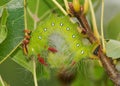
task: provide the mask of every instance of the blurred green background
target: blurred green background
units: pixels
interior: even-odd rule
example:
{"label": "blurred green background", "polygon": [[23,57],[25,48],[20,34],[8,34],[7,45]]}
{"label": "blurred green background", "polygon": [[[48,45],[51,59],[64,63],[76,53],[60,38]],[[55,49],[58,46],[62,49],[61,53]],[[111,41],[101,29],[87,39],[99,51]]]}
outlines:
{"label": "blurred green background", "polygon": [[[96,62],[98,61],[88,61],[84,62],[83,60],[83,63],[81,62],[80,74],[78,76],[72,86],[114,86],[110,80],[108,78],[102,67],[97,64]],[[33,78],[31,73],[27,70],[18,64],[11,60],[12,56],[11,58],[7,59],[4,63],[0,64],[0,74],[5,81],[12,86],[34,86]],[[120,0],[105,0],[105,5],[104,22],[104,27],[105,35],[106,39],[115,39],[120,40],[120,7]],[[50,80],[43,80],[39,81],[39,86],[60,86],[60,85],[57,79],[56,79],[54,75]],[[100,17],[101,7],[99,6],[96,11],[96,16],[98,28],[100,29]],[[31,29],[32,26],[33,25],[29,25]],[[34,10],[32,7],[30,8]]]}

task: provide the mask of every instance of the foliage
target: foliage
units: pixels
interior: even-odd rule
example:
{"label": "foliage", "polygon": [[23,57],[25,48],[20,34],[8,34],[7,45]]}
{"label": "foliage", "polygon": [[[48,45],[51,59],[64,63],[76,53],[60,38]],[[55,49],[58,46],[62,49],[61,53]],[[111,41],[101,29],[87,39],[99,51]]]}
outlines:
{"label": "foliage", "polygon": [[[28,29],[32,31],[37,31],[36,28],[40,28],[41,29],[39,24],[44,22],[49,15],[52,14],[59,16],[64,16],[64,14],[59,9],[51,0],[6,0],[0,0],[0,67],[3,71],[4,62],[8,62],[6,61],[10,59],[13,61],[11,62],[15,62],[21,66],[30,73],[29,75],[33,74],[34,76],[34,64],[31,57],[31,59],[28,59],[28,57],[24,55],[23,50],[21,45],[23,40],[24,40],[24,30]],[[77,72],[78,74],[75,80],[72,84],[72,86],[98,86],[113,86],[113,84],[108,78],[108,77],[99,63],[98,60],[83,59],[82,61],[81,61],[77,64],[78,68]],[[120,46],[120,28],[119,30],[120,24],[119,25],[120,18],[120,14],[117,14],[112,20],[107,23],[106,36],[106,40],[110,40],[108,41],[106,41],[106,54],[113,59],[114,59],[118,60],[120,57],[120,47],[117,46]],[[38,81],[40,86],[49,85],[47,84],[51,83],[51,86],[53,86],[51,82],[54,80],[55,86],[61,83],[56,79],[55,78],[56,75],[54,70],[52,70],[53,72],[48,71],[48,68],[44,67],[37,61],[36,74]],[[65,9],[64,1],[62,0],[57,0],[64,9]],[[90,25],[91,23],[91,19],[89,18],[90,14],[89,12],[86,16],[90,19],[87,20],[90,21]],[[94,4],[98,3],[98,1],[96,0],[92,0]],[[82,1],[79,3],[83,4],[84,2],[84,0],[80,0]],[[98,5],[94,7],[100,7],[100,4],[96,4]],[[5,74],[0,71],[0,75]],[[25,8],[23,3],[26,3],[26,7]],[[40,80],[43,76],[45,79],[41,80]],[[32,46],[34,45],[34,42],[31,43],[33,43]],[[120,66],[120,65],[117,65],[117,67]],[[69,0],[67,1],[71,1],[73,0]],[[69,35],[67,34],[65,33],[65,35]],[[5,81],[4,77],[3,75],[3,78]],[[48,82],[47,78],[50,82]],[[16,86],[15,84],[12,86]],[[68,26],[73,26],[71,25],[70,25]],[[97,9],[96,12],[97,14]],[[37,60],[36,58],[35,61]],[[9,66],[10,62],[8,65]],[[1,85],[1,81],[0,83]],[[99,85],[98,83],[99,81]]]}

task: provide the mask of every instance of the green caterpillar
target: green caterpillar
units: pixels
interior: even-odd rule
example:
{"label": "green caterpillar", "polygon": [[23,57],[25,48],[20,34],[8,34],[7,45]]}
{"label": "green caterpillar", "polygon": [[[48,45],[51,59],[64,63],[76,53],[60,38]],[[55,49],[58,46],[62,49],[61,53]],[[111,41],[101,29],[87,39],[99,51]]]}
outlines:
{"label": "green caterpillar", "polygon": [[70,20],[68,16],[60,17],[51,16],[51,17],[46,20],[45,22],[41,23],[38,27],[31,35],[30,43],[28,45],[28,55],[29,57],[33,55],[36,57],[42,58],[43,59],[39,59],[41,63],[48,66],[52,68],[60,68],[62,66],[70,66],[70,65],[78,62],[83,58],[90,57],[90,56],[93,52],[94,45],[88,44],[84,44],[83,39],[84,39],[82,34],[79,31],[78,33],[77,26],[78,26],[77,24],[73,24]]}

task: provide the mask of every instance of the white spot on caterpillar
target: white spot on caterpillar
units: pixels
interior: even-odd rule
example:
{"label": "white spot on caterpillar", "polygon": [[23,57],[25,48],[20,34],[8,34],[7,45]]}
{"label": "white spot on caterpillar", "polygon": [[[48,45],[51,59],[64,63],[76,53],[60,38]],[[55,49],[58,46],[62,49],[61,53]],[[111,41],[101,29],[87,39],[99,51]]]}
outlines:
{"label": "white spot on caterpillar", "polygon": [[72,38],[75,38],[77,36],[73,35],[72,34]]}
{"label": "white spot on caterpillar", "polygon": [[63,23],[60,23],[60,26],[63,26]]}
{"label": "white spot on caterpillar", "polygon": [[55,24],[56,23],[52,22],[52,26],[55,26]]}
{"label": "white spot on caterpillar", "polygon": [[66,30],[69,31],[70,29],[71,28],[67,27]]}
{"label": "white spot on caterpillar", "polygon": [[38,37],[41,41],[42,37],[41,36]]}
{"label": "white spot on caterpillar", "polygon": [[81,54],[84,54],[84,51],[82,49]]}
{"label": "white spot on caterpillar", "polygon": [[77,43],[76,46],[79,47],[80,45],[81,44]]}
{"label": "white spot on caterpillar", "polygon": [[44,32],[48,31],[47,30],[47,28],[44,28]]}

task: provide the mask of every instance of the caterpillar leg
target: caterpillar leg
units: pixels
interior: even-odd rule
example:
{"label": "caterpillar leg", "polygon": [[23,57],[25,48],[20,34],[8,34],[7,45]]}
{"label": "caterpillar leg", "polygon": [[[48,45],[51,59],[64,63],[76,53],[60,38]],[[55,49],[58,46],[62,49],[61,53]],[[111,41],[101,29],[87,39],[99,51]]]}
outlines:
{"label": "caterpillar leg", "polygon": [[31,31],[27,29],[25,31],[24,29],[25,36],[23,41],[22,44],[23,51],[26,56],[28,53],[28,49],[27,48],[28,46],[27,45],[29,44],[30,36]]}

